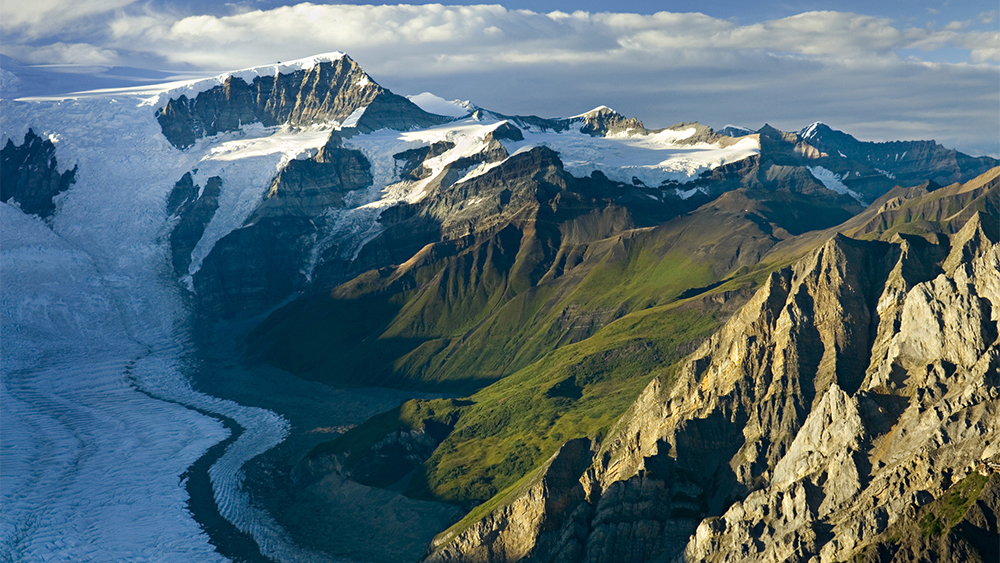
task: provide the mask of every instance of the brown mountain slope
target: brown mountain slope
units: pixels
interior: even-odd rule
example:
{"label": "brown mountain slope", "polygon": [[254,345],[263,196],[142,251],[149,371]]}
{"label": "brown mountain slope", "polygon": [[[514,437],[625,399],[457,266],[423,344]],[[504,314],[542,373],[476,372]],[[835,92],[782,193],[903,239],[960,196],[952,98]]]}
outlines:
{"label": "brown mountain slope", "polygon": [[[892,242],[854,240],[839,234],[791,266],[772,273],[763,288],[713,336],[683,362],[678,374],[656,377],[608,437],[583,456],[591,460],[578,479],[546,480],[546,469],[485,518],[461,523],[437,539],[430,561],[669,561],[842,561],[893,540],[884,534],[931,512],[919,508],[946,495],[981,463],[997,461],[1000,430],[997,324],[1000,296],[1000,230],[995,215],[975,213],[956,233],[932,241],[896,236]],[[974,183],[948,193],[969,203],[983,201]],[[920,551],[895,549],[897,560],[916,560],[916,553],[941,553],[938,546],[921,544]],[[944,533],[963,520],[961,515],[940,521]],[[548,471],[580,463],[557,457]],[[995,530],[995,523],[969,516],[979,526]],[[580,456],[566,449],[559,456]]]}

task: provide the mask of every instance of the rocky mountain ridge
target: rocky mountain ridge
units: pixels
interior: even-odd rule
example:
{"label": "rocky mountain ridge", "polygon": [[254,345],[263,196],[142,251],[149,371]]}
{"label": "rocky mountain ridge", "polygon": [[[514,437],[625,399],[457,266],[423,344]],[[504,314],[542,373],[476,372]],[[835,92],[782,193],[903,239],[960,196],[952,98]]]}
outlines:
{"label": "rocky mountain ridge", "polygon": [[349,57],[345,55],[334,60],[319,62],[309,68],[286,73],[277,72],[271,77],[257,76],[250,83],[237,76],[228,76],[223,84],[199,93],[193,99],[183,95],[168,100],[155,114],[164,135],[176,147],[182,149],[192,146],[198,139],[223,132],[236,131],[246,124],[260,123],[266,127],[279,125],[304,126],[321,123],[345,122],[353,116],[352,125],[357,131],[373,131],[387,127],[394,128],[425,127],[446,122],[451,118],[427,113],[410,101],[383,88],[375,82]]}
{"label": "rocky mountain ridge", "polygon": [[[159,229],[155,258],[193,293],[194,321],[240,338],[241,361],[332,385],[387,387],[443,393],[462,399],[412,401],[301,453],[265,477],[296,491],[298,501],[334,483],[391,488],[416,500],[451,503],[439,513],[467,512],[467,517],[433,541],[428,561],[608,561],[913,559],[919,557],[987,558],[989,549],[967,538],[979,530],[995,533],[996,477],[985,478],[996,462],[999,173],[994,159],[969,157],[924,142],[882,146],[817,126],[798,132],[725,130],[731,137],[691,121],[656,131],[604,107],[570,118],[507,116],[472,106],[467,117],[438,117],[377,85],[349,57],[244,80],[239,72],[201,94],[168,98],[156,114],[144,104],[144,156],[168,162],[143,188],[145,221]],[[80,128],[65,136],[9,138],[4,151],[4,199],[43,216],[59,213],[56,196],[80,173],[91,196],[104,186],[85,169],[60,172],[54,159],[71,164]],[[312,526],[290,506],[282,525]],[[118,130],[84,146],[92,157]],[[437,414],[404,421],[408,410]],[[315,538],[327,532],[320,527],[296,537]]]}
{"label": "rocky mountain ridge", "polygon": [[725,134],[738,137],[750,134],[758,135],[761,140],[763,159],[779,165],[806,167],[830,189],[853,192],[858,199],[864,202],[874,201],[886,191],[897,185],[909,186],[929,181],[944,185],[967,181],[996,166],[997,160],[989,157],[972,157],[946,148],[932,141],[899,141],[880,143],[859,141],[849,134],[835,130],[825,124],[817,122],[797,132],[783,132],[766,124],[756,132],[743,128],[724,129]]}
{"label": "rocky mountain ridge", "polygon": [[[546,499],[544,494],[522,496],[473,525],[448,532],[436,540],[429,561],[707,561],[842,561],[862,552],[880,562],[912,550],[884,533],[914,519],[922,507],[975,477],[978,465],[997,462],[1000,354],[997,332],[1000,274],[1000,227],[995,216],[976,212],[948,242],[896,235],[890,242],[859,241],[838,235],[791,267],[773,272],[762,289],[719,331],[683,362],[676,377],[655,379],[601,445],[581,457],[592,460],[573,485],[577,501],[547,523],[542,518],[531,533],[506,533],[508,524]],[[980,557],[991,552],[953,550],[940,552],[917,536],[918,550]],[[483,551],[481,546],[512,544],[521,550]],[[996,523],[988,519],[978,524],[995,535]],[[554,545],[540,540],[558,536]]]}
{"label": "rocky mountain ridge", "polygon": [[6,145],[0,151],[0,172],[3,178],[0,191],[0,201],[7,202],[12,200],[18,203],[24,212],[48,218],[55,210],[55,197],[68,189],[75,181],[77,167],[59,173],[55,150],[55,146],[50,139],[42,139],[29,128],[21,145],[15,145],[12,139],[8,139]]}

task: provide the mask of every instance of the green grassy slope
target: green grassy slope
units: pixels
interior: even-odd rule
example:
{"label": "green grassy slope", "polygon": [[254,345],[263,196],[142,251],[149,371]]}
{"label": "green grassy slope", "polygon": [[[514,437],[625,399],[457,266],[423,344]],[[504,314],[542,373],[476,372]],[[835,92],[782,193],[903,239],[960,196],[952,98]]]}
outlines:
{"label": "green grassy slope", "polygon": [[[653,377],[661,377],[668,387],[676,363],[719,326],[770,272],[785,266],[839,232],[887,240],[900,231],[932,234],[976,210],[995,210],[999,171],[991,178],[931,191],[924,188],[895,189],[860,215],[829,229],[809,232],[807,227],[821,202],[808,195],[741,188],[654,228],[635,228],[593,241],[580,234],[600,219],[583,215],[553,217],[540,208],[493,232],[474,238],[430,244],[403,265],[366,273],[324,295],[300,301],[273,316],[255,334],[267,360],[307,376],[338,385],[388,385],[441,390],[468,397],[446,405],[417,400],[377,417],[312,453],[346,453],[351,464],[359,453],[396,428],[415,429],[438,414],[448,417],[450,430],[408,483],[407,495],[418,498],[451,502],[475,509],[469,519],[509,499],[562,444],[577,437],[602,438]],[[921,224],[912,213],[894,227],[886,212],[917,208],[943,210]],[[610,206],[599,213],[610,215],[623,212]]]}

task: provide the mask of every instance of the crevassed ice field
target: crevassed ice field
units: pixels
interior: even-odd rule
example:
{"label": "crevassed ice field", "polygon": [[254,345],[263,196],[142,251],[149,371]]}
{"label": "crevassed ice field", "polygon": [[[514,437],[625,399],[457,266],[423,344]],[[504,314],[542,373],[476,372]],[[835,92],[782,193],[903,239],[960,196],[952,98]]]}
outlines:
{"label": "crevassed ice field", "polygon": [[[162,134],[153,114],[170,96],[191,95],[222,82],[219,78],[142,90],[103,91],[62,98],[0,101],[0,142],[20,144],[29,128],[55,142],[60,171],[78,165],[75,185],[57,198],[59,211],[47,222],[0,202],[0,312],[2,336],[0,395],[0,561],[223,561],[187,509],[187,494],[181,476],[194,461],[229,434],[221,423],[200,411],[232,418],[245,430],[209,471],[221,515],[255,538],[264,554],[281,561],[323,561],[323,556],[296,547],[266,513],[252,506],[242,487],[242,464],[282,441],[289,423],[275,413],[194,392],[186,378],[192,349],[187,330],[188,311],[184,291],[168,265],[166,200],[176,181],[191,170],[198,185],[215,175],[223,179],[220,207],[194,252],[190,271],[195,271],[216,241],[243,223],[259,202],[270,179],[289,159],[313,156],[339,122],[303,129],[246,126],[240,131],[202,140],[186,152],[172,148]],[[627,135],[597,139],[578,132],[525,131],[525,140],[508,146],[511,153],[545,143],[562,154],[569,171],[580,176],[599,169],[617,179],[690,180],[703,170],[759,152],[753,139],[727,148],[675,145],[694,129],[633,138]],[[364,152],[373,165],[374,186],[353,195],[346,208],[329,212],[325,235],[317,241],[314,257],[336,240],[348,255],[377,233],[378,208],[400,201],[418,201],[424,194],[421,183],[394,189],[394,153],[445,138],[474,153],[501,120],[479,122],[467,119],[419,132],[380,131],[351,138],[349,145]],[[467,107],[424,94],[411,98],[430,111],[462,117]],[[283,72],[329,60],[330,56],[242,71],[238,76]],[[482,165],[467,177],[484,173],[492,165]],[[462,151],[450,151],[448,159],[460,158]],[[444,160],[427,163],[443,169]]]}
{"label": "crevassed ice field", "polygon": [[0,561],[223,561],[187,510],[187,492],[179,477],[200,455],[229,434],[221,423],[186,406],[235,419],[245,430],[210,471],[220,513],[258,541],[263,552],[282,560],[315,559],[315,554],[299,553],[266,514],[252,507],[241,487],[240,465],[279,442],[287,431],[285,421],[273,413],[193,392],[182,370],[190,349],[184,326],[187,314],[181,288],[166,265],[164,200],[178,177],[197,167],[200,179],[219,174],[229,186],[216,231],[243,220],[259,197],[261,178],[271,178],[282,161],[326,140],[326,133],[308,132],[271,139],[266,143],[206,144],[184,154],[171,148],[159,132],[149,93],[119,93],[64,99],[2,102],[3,137],[19,144],[28,127],[55,140],[60,169],[79,165],[76,185],[61,196],[60,209],[49,225],[6,204],[0,204],[0,315],[2,319],[2,378],[0,382],[0,461],[3,477],[0,481]]}

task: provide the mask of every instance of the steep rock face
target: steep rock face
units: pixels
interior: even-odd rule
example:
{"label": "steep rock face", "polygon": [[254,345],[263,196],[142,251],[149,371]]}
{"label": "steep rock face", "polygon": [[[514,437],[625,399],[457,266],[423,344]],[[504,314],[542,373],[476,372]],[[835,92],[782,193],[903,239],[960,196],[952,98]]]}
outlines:
{"label": "steep rock face", "polygon": [[[832,385],[819,405],[815,406],[783,457],[775,465],[766,485],[726,512],[719,521],[703,523],[685,551],[686,560],[734,561],[845,560],[898,519],[912,515],[912,509],[942,494],[950,483],[963,477],[997,431],[996,324],[988,320],[990,303],[977,295],[974,284],[940,274],[932,280],[914,284],[899,304],[899,284],[888,283],[876,307],[882,318],[876,333],[893,332],[887,359],[875,356],[867,368],[868,376],[857,392],[847,394]],[[981,256],[963,265],[986,283],[998,274],[983,265],[998,250],[995,242],[983,244]],[[788,494],[801,498],[810,508],[808,514],[773,503]],[[740,557],[733,557],[750,536],[761,541]],[[747,509],[763,503],[775,505],[772,510]],[[892,309],[901,305],[904,320],[894,315]],[[966,228],[976,232],[978,220],[973,220]],[[913,252],[899,257],[905,265]],[[882,346],[873,347],[877,355]]]}
{"label": "steep rock face", "polygon": [[186,173],[176,184],[168,197],[167,208],[168,214],[179,218],[170,235],[170,242],[173,266],[176,275],[180,277],[186,276],[191,262],[191,254],[218,208],[222,182],[220,177],[210,177],[203,189],[196,186],[190,173]]}
{"label": "steep rock face", "polygon": [[0,173],[4,181],[0,185],[0,201],[8,202],[12,199],[18,203],[23,211],[30,214],[36,214],[44,218],[50,216],[55,208],[54,197],[68,189],[75,181],[76,168],[60,173],[55,155],[55,146],[50,140],[41,138],[30,129],[25,135],[24,142],[18,147],[10,138],[0,153]]}
{"label": "steep rock face", "polygon": [[378,85],[350,57],[344,56],[337,60],[319,63],[310,68],[270,77],[257,77],[249,84],[241,78],[231,76],[221,85],[200,93],[193,99],[183,96],[169,101],[155,113],[164,135],[175,147],[183,149],[191,146],[200,138],[238,129],[244,124],[259,123],[268,126],[286,124],[300,126],[331,122],[343,122],[355,112],[365,111],[356,124],[360,131],[370,131],[387,127],[401,129],[417,126],[428,126],[445,122],[448,118],[427,113],[406,99],[396,95]]}
{"label": "steep rock face", "polygon": [[[980,464],[996,457],[1000,415],[1000,352],[995,315],[1000,237],[994,218],[977,213],[944,247],[902,238],[893,244],[857,241],[839,236],[790,268],[773,273],[759,293],[683,363],[675,380],[655,379],[620,422],[580,481],[588,497],[567,512],[585,515],[562,535],[575,538],[572,561],[844,561],[887,539],[887,530],[914,519],[921,507],[942,496]],[[545,561],[556,556],[538,546],[530,556]],[[480,548],[452,543],[451,549],[473,554]],[[479,557],[483,561],[510,561],[503,555]],[[991,530],[988,518],[976,525]]]}
{"label": "steep rock face", "polygon": [[236,229],[218,241],[193,277],[193,284],[201,307],[206,313],[228,319],[242,311],[256,312],[268,309],[297,290],[302,279],[300,258],[308,248],[308,237],[315,233],[315,227],[307,217],[273,217]]}
{"label": "steep rock face", "polygon": [[877,143],[859,141],[850,135],[833,129],[820,122],[799,133],[807,142],[832,155],[843,154],[848,158],[858,161],[868,161],[875,167],[889,171],[900,181],[916,177],[931,180],[944,185],[966,181],[983,173],[997,165],[997,160],[989,157],[973,157],[952,149],[947,149],[933,141],[897,141]]}
{"label": "steep rock face", "polygon": [[[343,282],[350,275],[389,265],[406,263],[427,245],[444,240],[461,240],[465,237],[500,229],[506,224],[526,219],[540,203],[553,197],[566,186],[568,178],[556,153],[548,148],[540,147],[513,157],[478,177],[456,184],[465,169],[483,162],[496,162],[504,159],[507,153],[496,139],[490,139],[484,151],[472,157],[460,159],[446,167],[433,179],[428,189],[431,193],[417,204],[396,206],[382,213],[381,221],[385,229],[377,238],[364,247],[352,263],[345,264],[332,255],[325,256],[315,275],[319,281],[331,287]],[[426,153],[420,152],[425,161],[436,149],[432,145]],[[401,152],[398,157],[409,159],[411,154]],[[422,174],[418,165],[410,173]]]}
{"label": "steep rock face", "polygon": [[344,206],[343,196],[349,192],[365,188],[372,184],[371,165],[359,150],[344,149],[341,138],[336,132],[332,132],[328,141],[313,158],[290,161],[273,180],[264,199],[248,220],[247,224],[256,222],[262,219],[282,216],[315,217],[332,207]]}
{"label": "steep rock face", "polygon": [[426,160],[437,157],[456,147],[454,143],[446,141],[439,141],[429,145],[412,149],[392,155],[397,164],[400,178],[404,180],[419,181],[430,175],[432,170],[423,165]]}
{"label": "steep rock face", "polygon": [[973,157],[943,147],[931,141],[913,141],[882,143],[861,142],[842,132],[834,130],[823,124],[815,124],[799,132],[782,132],[766,124],[759,131],[763,161],[785,166],[798,166],[821,167],[831,172],[842,186],[852,190],[866,202],[874,201],[896,185],[911,186],[930,180],[942,185],[969,181],[996,166],[1000,161],[989,157]]}
{"label": "steep rock face", "polygon": [[[432,553],[425,561],[437,563],[454,562],[507,561],[534,561],[533,554],[540,552],[552,555],[551,561],[574,561],[580,550],[573,550],[572,533],[573,525],[579,522],[581,515],[571,511],[585,498],[585,490],[578,480],[590,461],[589,440],[578,439],[566,443],[540,471],[539,475],[514,502],[498,509],[485,518],[463,529],[461,523],[453,530],[435,539],[431,546]],[[566,537],[562,530],[568,525],[571,537]]]}
{"label": "steep rock face", "polygon": [[403,130],[419,127],[427,127],[447,122],[450,118],[427,113],[404,97],[392,93],[383,89],[365,108],[354,129],[361,133],[374,131],[385,128]]}
{"label": "steep rock face", "polygon": [[[372,181],[369,163],[360,151],[345,149],[338,134],[334,131],[327,143],[313,158],[290,161],[273,180],[264,199],[241,227],[218,241],[193,277],[194,289],[205,312],[227,318],[241,312],[257,312],[271,307],[301,288],[305,282],[304,259],[319,232],[318,217],[328,209],[343,206],[343,197],[349,192],[370,186]],[[183,255],[190,262],[190,251]]]}
{"label": "steep rock face", "polygon": [[581,132],[595,136],[604,136],[627,132],[631,130],[644,130],[643,124],[638,119],[632,118],[628,118],[606,107],[601,107],[586,113],[581,116],[583,123],[581,128]]}
{"label": "steep rock face", "polygon": [[854,560],[864,563],[896,563],[926,561],[937,561],[949,563],[989,563],[1000,560],[1000,530],[997,525],[997,516],[1000,512],[1000,473],[975,472],[952,486],[943,497],[918,509],[912,518],[900,521],[878,536],[877,540],[869,544],[855,556]]}

